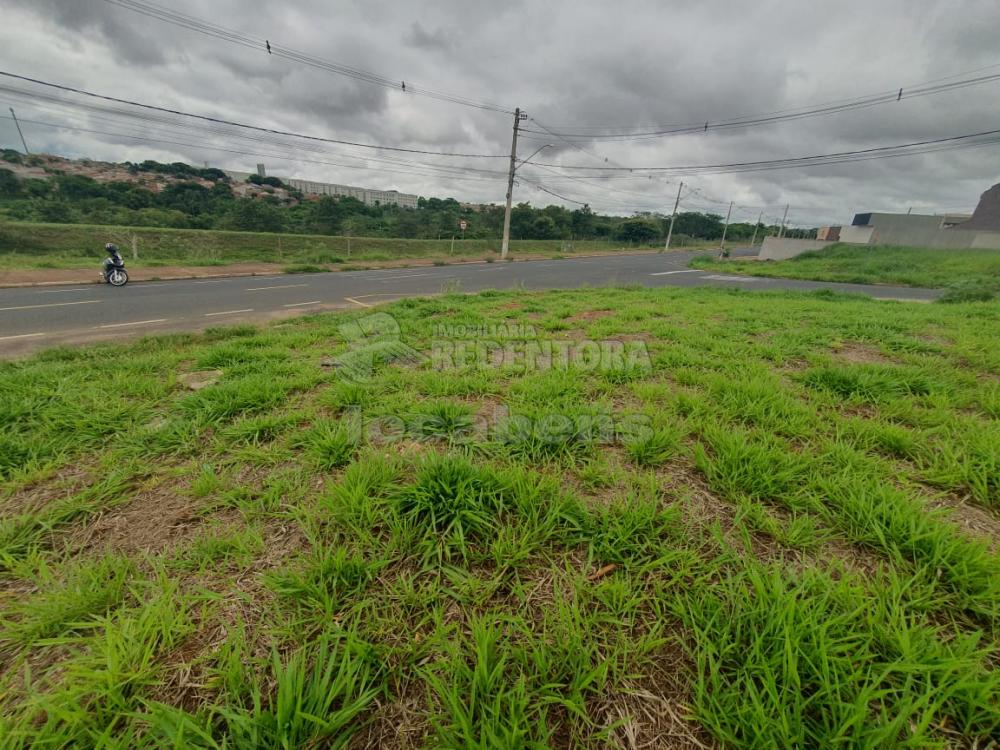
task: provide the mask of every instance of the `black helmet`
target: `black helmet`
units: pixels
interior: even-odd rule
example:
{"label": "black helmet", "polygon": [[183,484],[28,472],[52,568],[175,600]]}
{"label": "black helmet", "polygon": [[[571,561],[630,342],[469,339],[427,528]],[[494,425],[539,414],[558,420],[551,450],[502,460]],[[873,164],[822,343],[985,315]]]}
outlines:
{"label": "black helmet", "polygon": [[111,254],[117,254],[118,248],[114,243],[108,242],[110,243],[106,243],[105,248],[106,251]]}

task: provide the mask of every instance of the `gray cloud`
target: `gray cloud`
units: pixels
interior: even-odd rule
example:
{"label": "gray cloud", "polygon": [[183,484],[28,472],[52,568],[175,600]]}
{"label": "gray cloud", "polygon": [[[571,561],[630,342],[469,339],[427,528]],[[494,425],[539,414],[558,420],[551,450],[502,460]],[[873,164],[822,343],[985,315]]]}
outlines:
{"label": "gray cloud", "polygon": [[[274,42],[428,89],[524,109],[542,124],[568,129],[678,124],[775,111],[885,91],[999,63],[995,48],[1000,32],[1000,6],[994,0],[932,0],[916,11],[904,0],[848,0],[833,12],[790,0],[681,2],[573,0],[507,4],[438,0],[416,5],[387,0],[337,6],[314,0],[289,5],[246,0],[178,0],[174,8]],[[117,96],[284,130],[419,149],[505,154],[510,145],[510,116],[466,108],[336,75],[150,19],[99,0],[0,0],[4,69]],[[462,160],[316,146],[289,148],[290,140],[245,133],[221,136],[190,128],[165,126],[11,100],[25,118],[118,133],[113,136],[29,126],[29,138],[47,150],[106,159],[163,158],[245,167],[263,159],[274,173],[404,190],[473,201],[502,201],[504,177],[469,171],[461,181],[432,167],[504,170],[504,160]],[[582,142],[576,149],[549,135],[524,134],[522,155],[550,141],[543,159],[563,164],[667,165],[757,160],[863,148],[992,129],[999,84],[986,85],[854,112],[754,128],[622,143]],[[724,211],[727,200],[736,200],[745,219],[763,209],[772,218],[791,203],[790,218],[799,223],[845,222],[855,210],[971,210],[983,189],[1000,179],[996,146],[911,157],[772,172],[701,176],[685,179],[704,195],[690,195],[687,206]],[[670,210],[677,185],[671,180],[622,175],[606,180],[571,179],[526,166],[516,196],[541,205],[556,200],[532,188],[528,178],[604,211]],[[3,121],[0,130],[4,145],[16,145],[16,133]],[[123,133],[191,144],[142,143]],[[332,166],[314,161],[370,166],[369,170]]]}
{"label": "gray cloud", "polygon": [[419,21],[414,21],[410,28],[409,33],[404,37],[404,41],[408,44],[419,49],[432,50],[449,50],[455,45],[454,32],[449,32],[442,28],[431,31],[426,30]]}

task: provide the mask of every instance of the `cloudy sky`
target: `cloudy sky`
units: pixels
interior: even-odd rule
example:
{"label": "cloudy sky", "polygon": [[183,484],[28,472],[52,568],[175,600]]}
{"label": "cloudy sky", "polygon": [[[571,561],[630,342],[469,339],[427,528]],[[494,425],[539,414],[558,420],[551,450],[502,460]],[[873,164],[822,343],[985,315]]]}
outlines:
{"label": "cloudy sky", "polygon": [[[410,91],[372,84],[157,20],[104,0],[0,0],[0,69],[97,93],[269,128],[362,143],[435,151],[502,155],[510,149],[511,116],[412,93],[417,88],[528,111],[527,128],[569,132],[618,132],[768,113],[897,90],[956,75],[956,79],[1000,73],[1000,4],[993,0],[827,2],[687,0],[567,0],[488,2],[480,0],[358,1],[175,0],[169,8],[307,55],[407,83]],[[114,161],[179,160],[248,171],[263,161],[269,173],[478,202],[501,202],[505,189],[505,159],[443,157],[348,147],[222,127],[180,117],[135,118],[133,110],[0,77],[0,104],[16,108],[31,150]],[[619,142],[577,140],[575,147],[549,135],[524,134],[520,156],[551,143],[535,160],[560,165],[666,166],[754,161],[882,146],[999,129],[1000,81],[855,111],[755,127]],[[725,202],[736,201],[735,219],[779,218],[787,202],[793,224],[848,223],[855,211],[971,211],[983,190],[1000,180],[999,145],[912,156],[806,168],[690,177],[681,208],[725,212]],[[677,188],[673,178],[624,173],[603,181],[592,174],[523,166],[514,199],[576,206],[539,190],[535,184],[604,212],[670,211]],[[21,147],[10,118],[0,120],[0,145]]]}

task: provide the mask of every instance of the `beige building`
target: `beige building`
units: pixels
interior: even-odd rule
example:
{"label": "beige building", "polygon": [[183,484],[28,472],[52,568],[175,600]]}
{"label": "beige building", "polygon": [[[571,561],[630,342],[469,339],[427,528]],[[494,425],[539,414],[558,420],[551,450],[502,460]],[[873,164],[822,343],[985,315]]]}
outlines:
{"label": "beige building", "polygon": [[304,194],[333,196],[338,197],[352,197],[368,205],[394,205],[410,208],[417,208],[418,195],[400,193],[395,190],[376,190],[344,185],[316,182],[294,178],[281,179],[287,186],[299,190]]}

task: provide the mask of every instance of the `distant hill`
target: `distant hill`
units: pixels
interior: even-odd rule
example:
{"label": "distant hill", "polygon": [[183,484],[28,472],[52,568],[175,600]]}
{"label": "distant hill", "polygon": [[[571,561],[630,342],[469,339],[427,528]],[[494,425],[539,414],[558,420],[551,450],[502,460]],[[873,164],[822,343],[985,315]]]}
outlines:
{"label": "distant hill", "polygon": [[[252,175],[240,183],[221,169],[152,161],[113,163],[43,154],[27,155],[9,149],[0,151],[0,218],[28,222],[225,230],[424,239],[444,239],[461,234],[468,239],[497,239],[502,232],[503,207],[460,203],[455,199],[419,198],[416,209],[389,204],[366,205],[353,196],[306,196],[277,178]],[[656,244],[663,240],[668,216],[646,213],[627,217],[598,215],[585,206],[571,210],[553,204],[540,209],[523,202],[512,209],[511,239],[550,240],[615,240],[637,246]],[[722,236],[722,216],[685,211],[679,214],[674,229],[675,243],[688,238],[713,240]],[[751,223],[730,224],[727,235],[734,242],[751,238],[754,228]],[[760,237],[777,228],[763,227]],[[790,230],[789,237],[801,234]]]}

